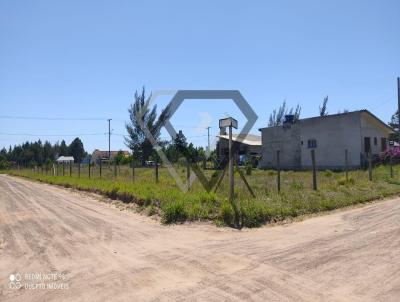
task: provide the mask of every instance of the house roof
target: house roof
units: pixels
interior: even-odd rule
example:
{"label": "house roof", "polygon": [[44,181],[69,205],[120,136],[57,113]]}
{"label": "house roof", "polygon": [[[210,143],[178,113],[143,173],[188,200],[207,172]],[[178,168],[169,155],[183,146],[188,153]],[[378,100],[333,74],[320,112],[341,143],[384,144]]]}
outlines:
{"label": "house roof", "polygon": [[[103,151],[95,149],[92,155],[93,156],[97,156],[103,158],[108,158],[109,154],[109,151]],[[118,155],[118,153],[122,151],[123,155],[126,156],[130,156],[129,151],[126,151],[120,150],[118,151],[110,151],[111,158],[112,157],[114,157]]]}
{"label": "house roof", "polygon": [[72,156],[61,156],[55,161],[74,161],[74,157]]}
{"label": "house roof", "polygon": [[[359,113],[364,113],[370,116],[374,119],[384,127],[389,130],[389,131],[394,132],[394,129],[387,124],[385,123],[367,109],[361,109],[363,110],[359,110],[350,112],[340,113],[323,116],[319,116],[301,119],[299,119],[300,123],[302,121],[306,121],[314,119],[323,119],[334,118],[338,116],[349,115]],[[264,128],[260,128],[257,130],[261,131],[263,129],[272,128],[274,127],[262,127]]]}
{"label": "house roof", "polygon": [[[232,134],[232,140],[238,142],[248,145],[256,146],[260,146],[262,145],[261,136],[257,135],[250,134],[244,135],[236,134]],[[217,135],[217,137],[228,140],[229,139],[229,135]]]}

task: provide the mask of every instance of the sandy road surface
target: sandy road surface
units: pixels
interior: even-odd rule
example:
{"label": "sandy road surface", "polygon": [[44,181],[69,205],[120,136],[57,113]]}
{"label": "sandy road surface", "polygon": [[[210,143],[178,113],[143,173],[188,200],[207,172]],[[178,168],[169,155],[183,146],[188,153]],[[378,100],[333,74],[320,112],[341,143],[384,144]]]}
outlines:
{"label": "sandy road surface", "polygon": [[[207,225],[181,225],[168,227],[141,215],[119,210],[94,198],[52,186],[0,175],[0,301],[244,301],[400,301],[400,199],[389,200],[359,208],[335,213],[281,226],[239,231]],[[64,277],[59,283],[67,283],[68,289],[49,290],[37,289],[10,289],[9,275],[35,273],[48,274],[52,272],[58,273]],[[22,279],[23,284],[40,283]]]}

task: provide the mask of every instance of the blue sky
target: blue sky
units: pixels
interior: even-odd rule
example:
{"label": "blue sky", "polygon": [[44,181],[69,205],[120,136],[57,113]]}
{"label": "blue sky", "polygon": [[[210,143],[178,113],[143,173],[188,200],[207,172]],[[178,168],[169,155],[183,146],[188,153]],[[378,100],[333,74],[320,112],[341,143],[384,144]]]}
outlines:
{"label": "blue sky", "polygon": [[[384,121],[389,120],[397,105],[396,77],[400,76],[400,1],[130,1],[10,1],[0,0],[0,116],[13,116],[63,118],[96,118],[100,120],[58,120],[0,119],[0,147],[38,139],[54,141],[64,139],[69,143],[76,134],[97,134],[80,136],[87,150],[107,149],[107,118],[113,118],[112,149],[123,149],[124,122],[128,119],[127,108],[132,101],[135,90],[145,85],[148,90],[209,89],[236,89],[241,91],[259,117],[253,132],[267,124],[269,114],[285,100],[291,107],[300,102],[303,117],[316,116],[323,97],[329,94],[328,113],[335,113],[340,110],[369,109]],[[206,132],[197,127],[210,121],[212,136],[217,133],[218,118],[231,114],[239,119],[239,127],[245,123],[231,101],[199,101],[186,102],[173,118],[173,122],[197,145],[207,145]],[[164,97],[156,101],[163,107],[169,99]]]}

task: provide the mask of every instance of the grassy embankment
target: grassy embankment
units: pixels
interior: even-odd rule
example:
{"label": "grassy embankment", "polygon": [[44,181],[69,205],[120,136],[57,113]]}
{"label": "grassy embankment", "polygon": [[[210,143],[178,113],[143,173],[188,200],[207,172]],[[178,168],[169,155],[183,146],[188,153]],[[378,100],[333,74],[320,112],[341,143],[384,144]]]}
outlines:
{"label": "grassy embankment", "polygon": [[[398,194],[400,193],[400,166],[394,166],[394,178],[390,178],[388,167],[380,166],[373,169],[373,181],[368,181],[368,171],[360,170],[349,172],[349,179],[347,183],[343,172],[318,171],[318,191],[312,191],[312,177],[311,172],[301,172],[285,171],[281,173],[282,185],[281,193],[279,195],[276,188],[276,171],[254,170],[247,178],[257,197],[253,199],[248,193],[239,176],[235,175],[235,194],[242,225],[248,227],[256,227],[262,224],[282,220],[300,215],[321,212]],[[70,177],[69,170],[65,169],[65,176],[46,175],[31,170],[7,171],[7,173],[26,177],[48,183],[99,193],[115,199],[138,204],[141,210],[149,215],[160,214],[164,223],[170,223],[201,220],[210,220],[220,224],[233,226],[235,222],[235,213],[227,198],[228,182],[225,177],[217,193],[206,193],[199,183],[195,182],[190,192],[186,193],[180,191],[166,169],[160,168],[159,184],[155,183],[153,169],[145,168],[135,169],[135,182],[132,181],[129,167],[121,167],[118,172],[118,177],[114,180],[112,168],[103,168],[102,180],[97,170],[92,168],[91,179],[88,179],[87,171],[83,170],[79,179],[75,169]],[[187,172],[182,166],[177,168],[183,180]]]}

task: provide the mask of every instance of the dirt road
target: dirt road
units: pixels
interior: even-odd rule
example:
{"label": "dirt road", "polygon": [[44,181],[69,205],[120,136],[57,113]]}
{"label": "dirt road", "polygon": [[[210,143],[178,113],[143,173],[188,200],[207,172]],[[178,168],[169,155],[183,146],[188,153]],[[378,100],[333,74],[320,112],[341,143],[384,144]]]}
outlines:
{"label": "dirt road", "polygon": [[[400,199],[388,200],[363,207],[335,213],[281,226],[239,231],[200,224],[164,226],[149,218],[129,211],[120,211],[113,206],[81,193],[7,176],[0,174],[0,301],[239,301],[400,301]],[[55,284],[63,288],[47,289]]]}

